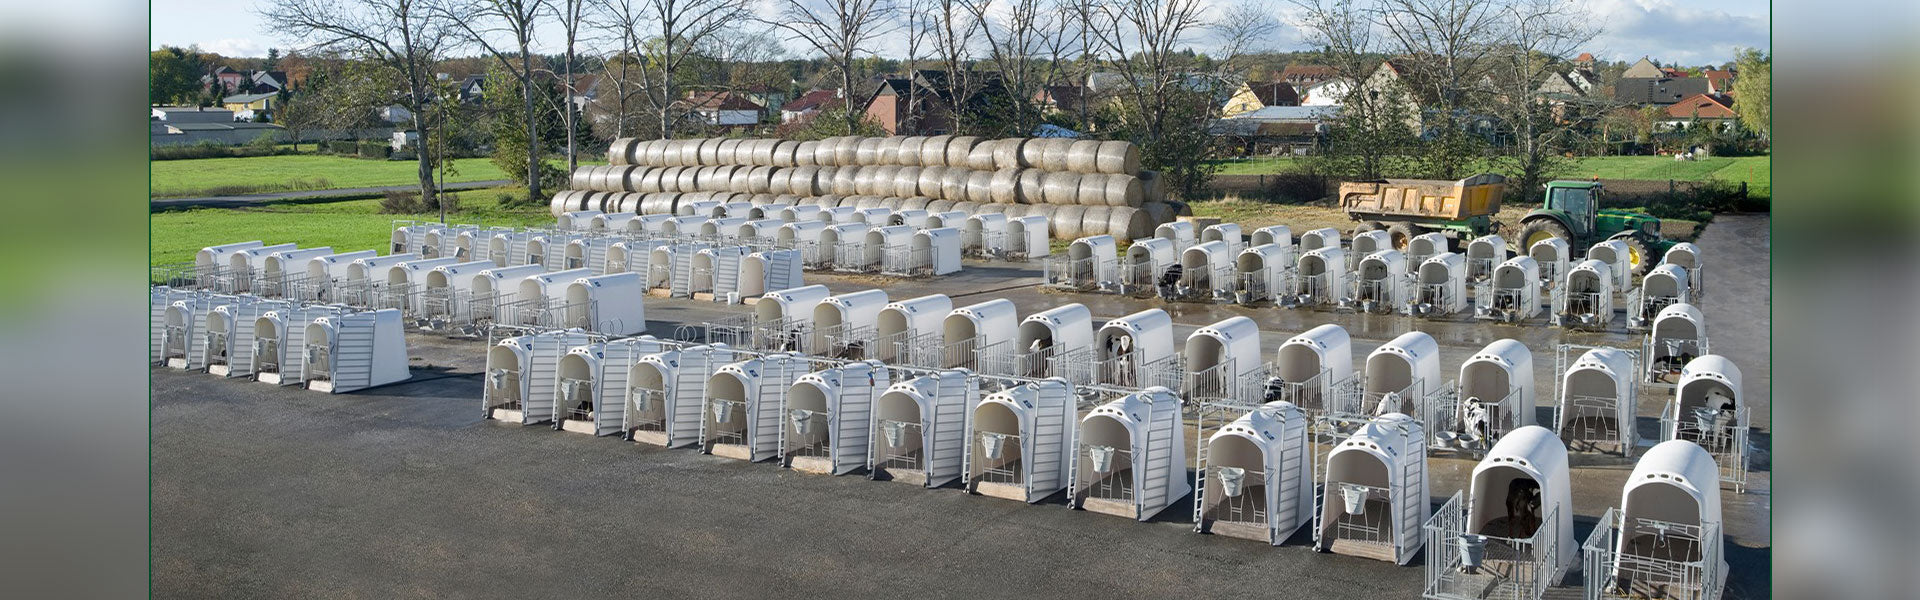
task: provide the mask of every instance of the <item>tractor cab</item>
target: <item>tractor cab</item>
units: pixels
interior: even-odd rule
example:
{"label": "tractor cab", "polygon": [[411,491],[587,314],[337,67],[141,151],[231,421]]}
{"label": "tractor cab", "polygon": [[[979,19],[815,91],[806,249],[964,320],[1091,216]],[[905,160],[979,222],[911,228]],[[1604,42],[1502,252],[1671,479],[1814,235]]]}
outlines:
{"label": "tractor cab", "polygon": [[1522,253],[1538,242],[1555,237],[1566,239],[1577,253],[1596,243],[1616,238],[1627,246],[1629,265],[1635,278],[1642,275],[1657,262],[1657,257],[1673,244],[1660,238],[1660,219],[1640,212],[1600,209],[1604,197],[1602,184],[1597,181],[1560,180],[1547,183],[1542,207],[1529,212],[1522,220],[1520,234],[1513,240]]}

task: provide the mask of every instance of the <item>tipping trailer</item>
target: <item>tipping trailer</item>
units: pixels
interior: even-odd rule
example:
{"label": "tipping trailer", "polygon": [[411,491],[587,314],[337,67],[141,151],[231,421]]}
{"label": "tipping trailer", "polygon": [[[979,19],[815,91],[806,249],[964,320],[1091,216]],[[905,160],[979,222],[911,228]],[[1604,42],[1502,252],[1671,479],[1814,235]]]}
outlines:
{"label": "tipping trailer", "polygon": [[1439,231],[1463,241],[1496,232],[1500,225],[1491,218],[1498,212],[1506,184],[1506,178],[1493,174],[1482,174],[1456,181],[1403,179],[1384,179],[1341,183],[1338,194],[1340,203],[1350,219],[1361,222],[1354,229],[1355,234],[1382,229],[1388,230],[1394,248],[1403,250],[1412,238],[1426,232]]}

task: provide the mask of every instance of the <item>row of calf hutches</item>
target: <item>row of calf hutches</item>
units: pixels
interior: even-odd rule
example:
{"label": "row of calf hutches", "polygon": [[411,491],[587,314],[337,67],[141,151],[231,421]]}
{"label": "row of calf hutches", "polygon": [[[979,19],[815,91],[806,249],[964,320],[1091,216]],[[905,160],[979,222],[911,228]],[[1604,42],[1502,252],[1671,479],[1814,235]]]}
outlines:
{"label": "row of calf hutches", "polygon": [[183,370],[207,371],[218,377],[250,377],[274,385],[299,385],[315,391],[345,393],[410,379],[400,310],[355,311],[346,307],[322,305],[302,306],[293,302],[261,299],[257,296],[180,293],[157,287],[151,293],[151,360],[156,364]]}

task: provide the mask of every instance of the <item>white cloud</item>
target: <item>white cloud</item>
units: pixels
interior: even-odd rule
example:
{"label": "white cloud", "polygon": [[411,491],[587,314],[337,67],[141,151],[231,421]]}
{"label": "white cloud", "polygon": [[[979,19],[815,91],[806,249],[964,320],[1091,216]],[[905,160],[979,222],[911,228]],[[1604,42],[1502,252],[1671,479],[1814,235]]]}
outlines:
{"label": "white cloud", "polygon": [[268,48],[254,40],[249,38],[228,38],[200,43],[201,50],[215,53],[229,57],[265,57]]}
{"label": "white cloud", "polygon": [[[1599,0],[1588,6],[1604,30],[1593,53],[1602,59],[1632,61],[1646,55],[1659,62],[1695,65],[1732,61],[1736,47],[1769,47],[1770,16],[1765,5],[1717,2],[1680,3],[1673,0]],[[1729,12],[1729,8],[1745,13]]]}

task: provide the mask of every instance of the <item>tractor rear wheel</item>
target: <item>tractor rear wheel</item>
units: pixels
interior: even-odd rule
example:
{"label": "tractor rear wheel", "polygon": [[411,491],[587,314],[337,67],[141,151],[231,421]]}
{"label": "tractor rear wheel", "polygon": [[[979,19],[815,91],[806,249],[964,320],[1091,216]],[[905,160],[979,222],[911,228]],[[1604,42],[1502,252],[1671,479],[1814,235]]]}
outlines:
{"label": "tractor rear wheel", "polygon": [[1355,225],[1350,232],[1349,239],[1357,237],[1361,234],[1372,231],[1383,229],[1384,225],[1379,221],[1371,220],[1367,220]]}
{"label": "tractor rear wheel", "polygon": [[1393,223],[1387,227],[1392,248],[1398,251],[1405,252],[1412,238],[1421,233],[1412,223],[1402,221]]}
{"label": "tractor rear wheel", "polygon": [[1655,262],[1651,254],[1649,244],[1639,236],[1624,236],[1619,239],[1627,246],[1630,271],[1636,282],[1654,267]]}
{"label": "tractor rear wheel", "polygon": [[1516,255],[1527,255],[1534,244],[1547,239],[1556,237],[1565,239],[1571,244],[1573,240],[1567,228],[1552,218],[1537,218],[1523,223],[1521,228],[1514,241],[1519,246],[1515,250]]}

